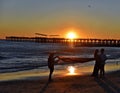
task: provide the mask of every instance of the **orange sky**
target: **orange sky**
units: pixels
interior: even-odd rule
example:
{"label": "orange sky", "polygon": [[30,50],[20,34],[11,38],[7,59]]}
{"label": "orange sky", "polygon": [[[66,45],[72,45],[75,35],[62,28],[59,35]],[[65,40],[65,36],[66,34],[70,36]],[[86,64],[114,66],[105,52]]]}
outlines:
{"label": "orange sky", "polygon": [[1,6],[0,13],[1,13],[0,20],[0,38],[4,38],[7,36],[27,36],[34,37],[35,33],[39,33],[51,35],[52,34],[57,34],[61,36],[59,37],[65,37],[68,32],[72,30],[76,33],[78,38],[96,38],[115,39],[119,39],[120,37],[120,17],[119,19],[120,13],[120,7],[119,5],[120,1],[114,0],[116,1],[110,0],[109,1],[105,0],[95,1],[95,2],[91,0],[77,0],[61,1],[50,0],[52,1],[46,0],[45,1],[39,0],[35,1],[27,0],[26,1],[22,0],[18,1],[14,0],[13,1],[7,0],[1,2]]}

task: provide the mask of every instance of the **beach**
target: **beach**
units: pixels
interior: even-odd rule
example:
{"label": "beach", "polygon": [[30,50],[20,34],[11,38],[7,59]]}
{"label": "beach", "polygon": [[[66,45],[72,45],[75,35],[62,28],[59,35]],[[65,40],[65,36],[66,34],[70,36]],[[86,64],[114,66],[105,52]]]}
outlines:
{"label": "beach", "polygon": [[0,9],[1,13],[0,18],[0,55],[0,93],[120,93],[120,30],[120,0],[58,0],[0,0]]}
{"label": "beach", "polygon": [[[94,64],[94,60],[92,60],[88,62],[83,63],[86,60],[82,60],[82,62],[77,61],[79,58],[85,58],[89,59],[93,58],[93,54],[94,50],[99,47],[71,47],[64,45],[56,44],[55,43],[53,48],[52,46],[54,45],[50,44],[44,44],[28,42],[16,42],[0,41],[1,43],[1,47],[0,45],[1,50],[0,69],[0,93],[119,93],[120,85],[119,75],[120,71],[120,62],[120,50],[119,48],[111,47],[104,47],[106,51],[107,57],[108,55],[108,60],[106,61],[105,70],[107,74],[106,73],[106,78],[102,79],[95,79],[94,77],[90,77],[93,70]],[[65,63],[61,63],[57,65],[55,65],[55,70],[53,76],[53,82],[48,82],[49,69],[48,68],[47,64],[48,52],[51,51],[60,51],[60,53],[56,55],[61,56],[65,57]],[[68,68],[69,66],[73,66],[75,69],[75,73],[71,75],[70,73],[69,75]],[[68,63],[69,60],[66,60],[66,57],[71,58],[73,62],[69,64]],[[77,57],[78,59],[74,59],[74,57]]]}
{"label": "beach", "polygon": [[40,77],[36,79],[23,79],[7,81],[0,82],[0,93],[119,93],[120,91],[120,70],[116,71],[110,72],[106,74],[105,78],[95,78],[90,76],[90,74],[84,75],[77,75],[59,76],[53,77],[53,81],[52,82],[48,82],[48,77]]}

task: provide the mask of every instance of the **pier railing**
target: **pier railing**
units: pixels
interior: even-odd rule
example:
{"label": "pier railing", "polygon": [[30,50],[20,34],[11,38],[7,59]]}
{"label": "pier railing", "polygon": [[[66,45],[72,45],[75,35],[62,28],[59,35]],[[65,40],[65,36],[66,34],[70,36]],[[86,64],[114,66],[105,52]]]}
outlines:
{"label": "pier railing", "polygon": [[11,37],[6,37],[6,40],[13,41],[19,41],[20,43],[20,41],[24,42],[27,41],[31,42],[46,43],[62,43],[67,44],[72,43],[76,46],[105,46],[116,47],[120,47],[120,39],[89,39],[79,38],[75,39],[61,38],[53,38],[39,37],[23,37],[9,36]]}

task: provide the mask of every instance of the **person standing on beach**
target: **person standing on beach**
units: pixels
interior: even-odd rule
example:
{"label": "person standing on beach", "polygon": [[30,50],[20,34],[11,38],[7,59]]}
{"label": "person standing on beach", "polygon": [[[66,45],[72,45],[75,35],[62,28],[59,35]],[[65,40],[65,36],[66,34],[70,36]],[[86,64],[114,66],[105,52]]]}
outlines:
{"label": "person standing on beach", "polygon": [[94,53],[95,64],[94,67],[93,72],[91,76],[98,77],[98,74],[100,66],[100,61],[99,50],[97,48]]}
{"label": "person standing on beach", "polygon": [[53,80],[52,79],[52,74],[54,70],[54,65],[56,61],[55,62],[55,58],[58,56],[54,57],[54,54],[56,53],[50,53],[48,59],[48,67],[50,71],[49,76],[49,81]]}
{"label": "person standing on beach", "polygon": [[101,52],[100,57],[100,62],[101,60],[100,65],[100,77],[104,77],[105,72],[104,68],[105,66],[105,62],[107,59],[105,52],[104,54],[104,49],[103,48],[99,51]]}

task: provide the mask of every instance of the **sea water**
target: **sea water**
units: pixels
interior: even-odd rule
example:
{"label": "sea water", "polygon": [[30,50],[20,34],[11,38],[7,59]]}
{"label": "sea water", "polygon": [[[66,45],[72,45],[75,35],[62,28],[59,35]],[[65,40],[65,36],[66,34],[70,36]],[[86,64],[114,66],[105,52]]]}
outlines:
{"label": "sea water", "polygon": [[[72,44],[73,45],[69,44],[49,43],[45,43],[27,42],[16,42],[12,41],[0,40],[0,74],[8,73],[12,73],[24,71],[38,71],[38,70],[42,72],[42,71],[44,72],[48,70],[47,64],[48,54],[53,51],[57,53],[55,54],[58,56],[78,57],[91,58],[93,58],[94,51],[95,49],[99,49],[104,48],[108,59],[107,58],[106,64],[118,65],[117,67],[112,69],[112,67],[108,69],[114,70],[113,69],[118,70],[120,69],[120,49],[119,47],[76,47]],[[67,66],[72,65],[79,69],[83,67],[87,67],[92,66],[94,65],[94,61],[89,61],[91,62],[81,63],[67,64],[61,65],[59,64],[55,66],[55,68],[58,72],[67,68]]]}

